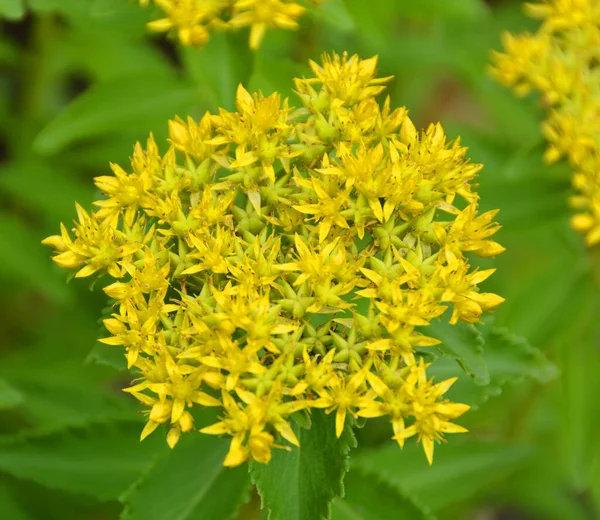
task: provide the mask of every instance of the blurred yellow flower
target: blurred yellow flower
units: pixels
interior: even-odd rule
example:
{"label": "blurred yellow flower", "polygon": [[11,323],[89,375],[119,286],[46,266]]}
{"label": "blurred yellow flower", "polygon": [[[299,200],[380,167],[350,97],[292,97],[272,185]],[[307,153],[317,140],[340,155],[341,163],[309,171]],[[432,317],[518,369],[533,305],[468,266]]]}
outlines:
{"label": "blurred yellow flower", "polygon": [[[306,9],[297,2],[290,0],[138,0],[141,6],[146,7],[153,4],[161,10],[164,17],[148,23],[149,29],[156,32],[170,32],[175,33],[183,45],[203,46],[209,39],[210,33],[213,29],[236,29],[250,27],[249,45],[251,49],[256,50],[260,45],[268,28],[298,29],[298,19],[304,14]],[[315,5],[327,0],[310,0]]]}
{"label": "blurred yellow flower", "polygon": [[495,78],[502,84],[512,87],[518,94],[523,95],[533,90],[541,94],[543,103],[548,107],[548,119],[542,124],[542,132],[549,144],[544,158],[550,163],[566,157],[574,170],[573,185],[578,194],[570,198],[572,207],[580,212],[571,219],[572,227],[585,235],[586,243],[591,246],[600,243],[600,77],[597,70],[600,41],[600,4],[595,0],[546,0],[540,3],[525,5],[529,16],[543,20],[536,34],[511,35],[507,33],[503,35],[505,53],[493,52],[494,66],[492,71]]}

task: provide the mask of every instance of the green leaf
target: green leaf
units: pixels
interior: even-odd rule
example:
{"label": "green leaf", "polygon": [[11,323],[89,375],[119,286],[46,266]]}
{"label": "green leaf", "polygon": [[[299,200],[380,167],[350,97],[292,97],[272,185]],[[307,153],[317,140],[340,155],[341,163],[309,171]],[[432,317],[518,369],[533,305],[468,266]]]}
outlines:
{"label": "green leaf", "polygon": [[[69,56],[73,62],[72,67],[80,69],[91,76],[97,81],[104,82],[111,80],[117,81],[124,77],[131,78],[136,74],[143,76],[154,75],[174,76],[174,69],[163,54],[155,47],[148,45],[146,41],[110,31],[103,27],[91,27],[84,25],[72,29],[68,34],[65,44],[69,49]],[[123,6],[140,10],[132,3],[120,1]],[[140,30],[145,25],[140,20]],[[118,104],[118,97],[113,101]]]}
{"label": "green leaf", "polygon": [[31,520],[32,518],[22,507],[14,497],[9,488],[0,482],[0,509],[4,518],[8,520]]}
{"label": "green leaf", "polygon": [[523,380],[531,380],[541,383],[546,383],[558,376],[560,370],[538,349],[533,347],[523,338],[510,333],[506,329],[493,326],[493,320],[489,320],[478,327],[484,340],[483,358],[490,376],[490,384],[484,386],[478,385],[470,378],[464,376],[456,362],[448,358],[442,358],[435,360],[428,369],[428,374],[435,377],[437,382],[454,377],[459,378],[447,393],[447,397],[453,401],[465,403],[475,408],[487,401],[490,397],[501,394],[504,386],[509,383],[517,383]]}
{"label": "green leaf", "polygon": [[321,21],[328,25],[332,26],[340,31],[345,32],[353,31],[356,29],[356,25],[343,0],[329,0],[321,5],[310,10],[309,13],[315,20]]}
{"label": "green leaf", "polygon": [[489,371],[492,382],[496,385],[503,385],[509,381],[516,382],[526,377],[541,383],[546,383],[556,378],[559,374],[558,368],[546,358],[540,350],[531,346],[526,339],[511,333],[505,328],[494,327],[492,319],[486,324],[480,325],[478,328],[482,334],[485,346],[484,358]]}
{"label": "green leaf", "polygon": [[29,479],[50,488],[85,494],[96,497],[101,500],[115,500],[130,486],[151,463],[154,455],[166,445],[159,432],[140,444],[139,437],[141,429],[140,423],[99,423],[43,434],[0,440],[0,470],[22,479]]}
{"label": "green leaf", "polygon": [[0,410],[10,409],[15,407],[19,405],[23,399],[23,394],[12,386],[6,381],[0,377]]}
{"label": "green leaf", "polygon": [[530,518],[537,518],[547,520],[590,520],[593,516],[585,499],[575,493],[565,485],[563,469],[556,462],[556,446],[549,442],[538,455],[524,469],[507,480],[499,490],[502,496],[502,501],[516,507]]}
{"label": "green leaf", "polygon": [[121,0],[91,0],[90,11],[92,16],[96,17],[100,17],[110,15],[120,15],[129,8],[128,2],[124,2]]}
{"label": "green leaf", "polygon": [[25,8],[23,0],[0,0],[0,18],[3,17],[13,20],[17,20],[23,17],[25,13]]}
{"label": "green leaf", "polygon": [[526,446],[496,443],[477,442],[470,437],[462,441],[452,437],[446,445],[439,447],[435,454],[433,466],[429,466],[420,446],[408,442],[402,450],[395,444],[388,444],[381,448],[363,451],[352,459],[353,466],[368,474],[376,476],[411,497],[416,497],[420,502],[433,510],[439,510],[451,504],[466,500],[520,466],[530,456],[530,450]]}
{"label": "green leaf", "polygon": [[98,341],[88,355],[86,359],[86,363],[99,363],[97,364],[108,366],[122,372],[127,372],[127,365],[125,353],[125,350],[117,346],[107,345]]}
{"label": "green leaf", "polygon": [[332,499],[344,495],[343,479],[348,467],[348,452],[356,443],[351,428],[347,425],[339,440],[335,435],[335,415],[326,415],[322,410],[316,410],[311,414],[312,426],[307,431],[294,424],[294,430],[300,443],[300,447],[293,447],[291,451],[275,450],[271,461],[266,465],[253,462],[250,467],[251,476],[262,499],[263,508],[268,508],[270,520],[318,520],[330,518]]}
{"label": "green leaf", "polygon": [[64,302],[69,300],[69,292],[63,281],[63,277],[59,275],[51,262],[49,248],[40,243],[42,238],[20,221],[8,215],[0,213],[0,255],[2,259],[0,266],[0,279],[5,278],[13,282],[17,280],[25,286],[38,291],[56,302]]}
{"label": "green leaf", "polygon": [[483,355],[483,350],[484,340],[480,333],[473,325],[462,322],[452,325],[440,319],[431,322],[424,331],[424,333],[438,339],[443,342],[435,347],[443,354],[457,361],[464,371],[472,377],[476,384],[481,385],[487,385],[490,381],[490,376]]}
{"label": "green leaf", "polygon": [[534,103],[517,98],[507,89],[497,84],[491,79],[485,76],[484,70],[480,75],[476,77],[471,86],[474,96],[484,107],[486,114],[494,120],[494,129],[498,129],[504,139],[516,147],[532,147],[543,141],[539,125],[542,119],[541,108]]}
{"label": "green leaf", "polygon": [[[217,33],[212,35],[209,43],[201,49],[189,47],[181,48],[183,62],[190,79],[197,84],[207,88],[211,95],[211,109],[215,110],[219,107],[232,110],[235,105],[235,99],[237,87],[241,83],[246,85],[252,69],[253,55],[248,49],[245,34],[229,34]],[[243,38],[243,44],[239,39]]]}
{"label": "green leaf", "polygon": [[600,335],[600,327],[598,323],[598,316],[600,305],[596,296],[595,305],[591,305],[579,316],[569,337],[564,339],[559,346],[558,359],[563,372],[559,384],[559,392],[557,396],[559,459],[563,465],[565,476],[574,490],[580,494],[587,491],[600,462],[600,443],[598,439],[600,420],[598,397],[600,390],[600,380],[598,376],[600,369],[600,352],[598,348],[598,339]]}
{"label": "green leaf", "polygon": [[309,77],[311,73],[309,67],[303,64],[299,64],[286,57],[278,57],[268,56],[261,54],[256,56],[254,70],[248,84],[248,89],[252,92],[256,92],[260,91],[266,95],[276,92],[281,93],[282,99],[289,98],[292,105],[298,104],[297,95],[293,92],[294,87],[293,78],[300,77]]}
{"label": "green leaf", "polygon": [[[75,214],[74,202],[78,202],[84,205],[91,201],[94,188],[92,184],[85,185],[75,176],[74,172],[63,167],[59,167],[45,161],[28,159],[24,161],[11,163],[0,169],[0,191],[6,193],[17,200],[31,211],[43,216],[44,220],[58,232],[58,226],[61,221],[67,223],[71,221]],[[51,249],[39,247],[46,252],[44,262],[48,263]]]}
{"label": "green leaf", "polygon": [[114,79],[95,85],[78,97],[56,118],[41,131],[34,142],[34,149],[40,153],[49,154],[58,152],[72,143],[83,139],[100,136],[111,133],[120,133],[134,130],[140,132],[140,138],[146,135],[156,126],[166,127],[168,119],[179,113],[186,116],[200,92],[169,75],[161,74],[143,74],[139,72],[131,76]]}
{"label": "green leaf", "polygon": [[122,520],[226,520],[233,517],[242,503],[247,500],[250,482],[246,465],[231,469],[222,465],[230,443],[217,437],[195,433],[184,436],[178,445],[158,461],[146,475],[130,489],[122,500],[126,506],[122,516]]}
{"label": "green leaf", "polygon": [[482,0],[454,0],[450,2],[443,0],[421,0],[417,2],[397,2],[397,13],[410,18],[427,19],[461,20],[472,21],[479,20],[489,14],[489,10]]}
{"label": "green leaf", "polygon": [[353,470],[346,475],[344,481],[345,493],[344,498],[337,498],[332,505],[332,520],[388,520],[392,518],[399,520],[417,520],[429,518],[428,514],[415,502],[413,498],[408,496],[395,487],[372,476],[367,476],[359,471]]}
{"label": "green leaf", "polygon": [[86,2],[81,2],[81,0],[27,0],[27,3],[30,9],[34,11],[38,11],[43,13],[52,12],[59,12],[81,18],[89,12],[89,7]]}

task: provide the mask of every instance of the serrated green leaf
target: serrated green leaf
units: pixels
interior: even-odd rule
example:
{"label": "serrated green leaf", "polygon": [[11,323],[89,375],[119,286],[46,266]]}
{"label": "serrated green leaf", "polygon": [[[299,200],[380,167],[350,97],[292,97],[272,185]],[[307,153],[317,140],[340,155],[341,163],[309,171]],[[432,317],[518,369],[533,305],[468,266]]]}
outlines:
{"label": "serrated green leaf", "polygon": [[23,399],[23,394],[18,390],[11,385],[6,381],[0,377],[0,410],[4,410],[8,409],[13,408],[19,405]]}
{"label": "serrated green leaf", "polygon": [[262,499],[263,508],[269,509],[269,520],[318,520],[331,518],[331,500],[344,494],[343,479],[348,467],[348,453],[351,447],[355,446],[355,438],[348,424],[339,440],[335,435],[335,415],[326,415],[322,410],[316,410],[311,414],[312,422],[311,428],[306,430],[294,424],[294,430],[300,443],[300,447],[293,447],[291,451],[274,450],[272,459],[266,466],[255,462],[250,464],[250,473]]}
{"label": "serrated green leaf", "polygon": [[159,435],[152,436],[141,444],[139,437],[141,429],[140,423],[97,423],[75,428],[71,428],[46,434],[26,436],[13,439],[1,439],[0,444],[0,470],[22,479],[29,479],[50,488],[57,489],[94,496],[101,500],[115,500],[129,487],[152,462],[154,455],[164,450],[164,439]]}
{"label": "serrated green leaf", "polygon": [[428,369],[428,374],[440,381],[455,377],[459,377],[447,394],[448,399],[467,404],[475,408],[487,401],[490,397],[501,394],[504,386],[508,383],[515,383],[525,379],[531,380],[541,383],[546,383],[558,376],[559,370],[540,350],[533,347],[523,338],[510,333],[504,328],[495,327],[492,319],[478,326],[484,341],[483,357],[490,376],[490,384],[483,386],[475,384],[473,380],[461,374],[460,368],[454,360],[447,358],[437,359]]}
{"label": "serrated green leaf", "polygon": [[184,437],[177,446],[158,461],[147,474],[143,476],[123,498],[125,509],[122,516],[122,520],[227,520],[235,514],[241,504],[247,500],[250,481],[246,465],[231,469],[222,465],[230,444],[224,439],[192,432]]}
{"label": "serrated green leaf", "polygon": [[4,17],[13,20],[17,20],[23,17],[25,12],[25,8],[23,0],[0,0],[0,17]]}
{"label": "serrated green leaf", "polygon": [[372,475],[366,476],[359,471],[353,470],[348,473],[344,480],[345,493],[344,498],[337,498],[332,505],[332,520],[388,520],[392,517],[396,520],[417,520],[429,518],[429,516],[413,499],[396,488]]}
{"label": "serrated green leaf", "polygon": [[466,500],[520,466],[529,458],[531,451],[527,446],[497,443],[477,442],[471,438],[461,440],[452,437],[447,444],[436,450],[432,467],[428,465],[421,446],[409,443],[401,450],[396,443],[376,449],[364,451],[352,459],[353,466],[370,475],[374,475],[398,489],[409,496],[418,498],[420,504],[435,510],[439,510],[451,504]]}
{"label": "serrated green leaf", "polygon": [[42,130],[34,142],[34,150],[44,154],[50,154],[58,152],[72,143],[83,139],[126,131],[140,131],[140,137],[145,136],[156,126],[166,126],[168,119],[173,117],[178,113],[187,114],[196,101],[201,98],[199,89],[193,88],[171,76],[162,74],[143,74],[139,72],[131,76],[114,79],[95,85],[78,97],[55,119]]}
{"label": "serrated green leaf", "polygon": [[540,350],[531,346],[525,338],[510,333],[507,329],[493,326],[493,321],[489,320],[488,324],[482,324],[478,328],[484,338],[484,358],[489,371],[492,382],[497,385],[503,385],[509,381],[517,381],[524,378],[528,378],[541,383],[546,383],[556,378],[559,374],[558,368],[546,358]]}
{"label": "serrated green leaf", "polygon": [[425,334],[438,339],[443,342],[435,347],[445,355],[457,361],[464,371],[472,377],[476,384],[485,385],[489,383],[490,379],[489,373],[483,355],[483,349],[484,341],[480,333],[473,325],[462,322],[452,325],[440,319],[432,321],[428,327],[423,330]]}

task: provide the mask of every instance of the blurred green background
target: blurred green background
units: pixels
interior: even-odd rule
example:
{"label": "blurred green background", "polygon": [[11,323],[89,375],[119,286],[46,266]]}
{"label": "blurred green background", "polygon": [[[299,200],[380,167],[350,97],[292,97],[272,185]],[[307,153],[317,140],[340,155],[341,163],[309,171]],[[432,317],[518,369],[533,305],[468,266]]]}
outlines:
{"label": "blurred green background", "polygon": [[[481,210],[500,208],[500,240],[508,252],[484,265],[498,268],[485,287],[508,300],[495,314],[495,323],[524,338],[505,337],[501,341],[523,344],[521,357],[505,359],[502,349],[483,352],[492,383],[478,387],[477,356],[471,367],[475,379],[457,382],[454,395],[478,406],[462,420],[471,431],[438,448],[430,470],[420,449],[411,444],[402,451],[388,441],[389,428],[385,422],[360,430],[346,484],[346,497],[333,503],[333,520],[420,518],[491,520],[595,520],[600,516],[600,253],[584,248],[581,237],[568,227],[569,168],[564,164],[548,167],[541,162],[544,144],[538,128],[544,112],[535,99],[519,100],[486,76],[490,48],[500,49],[500,32],[533,29],[518,2],[469,0],[332,0],[304,16],[298,32],[270,31],[258,53],[248,51],[247,33],[215,35],[204,49],[184,48],[144,30],[153,13],[127,0],[0,0],[0,520],[106,520],[119,518],[125,502],[129,519],[213,520],[204,514],[143,513],[144,491],[179,504],[210,478],[186,451],[166,462],[164,437],[159,432],[140,444],[137,440],[143,423],[132,399],[119,391],[133,377],[125,373],[119,348],[96,345],[105,297],[80,280],[65,284],[65,274],[50,261],[50,251],[39,242],[74,217],[74,200],[88,207],[96,195],[92,177],[107,174],[109,160],[126,166],[134,143],[152,133],[164,144],[168,119],[176,115],[197,117],[218,107],[232,108],[236,87],[241,81],[249,90],[278,91],[294,100],[291,78],[309,73],[306,63],[326,50],[380,56],[380,74],[396,76],[389,89],[393,106],[406,105],[418,127],[440,120],[451,139],[460,136],[474,161],[486,164],[480,178]],[[266,518],[251,490],[237,515],[242,520]]]}

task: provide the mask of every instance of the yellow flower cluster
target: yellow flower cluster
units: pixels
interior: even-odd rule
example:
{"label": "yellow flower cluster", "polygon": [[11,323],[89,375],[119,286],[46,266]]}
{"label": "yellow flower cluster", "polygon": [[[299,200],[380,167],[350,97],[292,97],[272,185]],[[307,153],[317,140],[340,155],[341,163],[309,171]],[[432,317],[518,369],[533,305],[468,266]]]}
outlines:
{"label": "yellow flower cluster", "polygon": [[547,0],[543,3],[525,5],[530,16],[543,20],[536,34],[503,35],[505,53],[494,53],[494,75],[500,83],[514,88],[518,94],[525,95],[533,89],[541,94],[544,105],[548,107],[548,119],[543,123],[542,131],[549,143],[545,158],[550,164],[566,156],[574,171],[573,185],[578,194],[571,198],[571,205],[580,212],[571,218],[572,227],[584,234],[588,245],[600,244],[600,76],[598,67],[600,56],[600,3],[596,0]]}
{"label": "yellow flower cluster", "polygon": [[302,107],[294,110],[277,92],[267,97],[237,88],[237,112],[206,113],[200,121],[176,119],[169,122],[170,149],[161,157],[152,136],[144,149],[136,144],[129,174],[113,163],[114,176],[97,177],[95,183],[107,197],[95,203],[99,210],[89,214],[80,207],[73,237],[63,225],[61,234],[44,240],[56,250],[55,262],[83,277],[108,273],[115,281],[103,289],[114,301],[115,313],[103,322],[111,335],[102,342],[125,347],[128,365],[139,373],[138,383],[126,390],[148,407],[144,438],[162,424],[169,425],[167,442],[174,447],[183,432],[194,430],[193,405],[220,407],[220,421],[200,431],[233,437],[225,465],[239,465],[250,457],[267,464],[279,436],[297,446],[290,416],[317,408],[336,413],[336,434],[340,436],[347,418],[389,416],[398,444],[416,434],[431,462],[435,443],[445,433],[465,431],[451,422],[469,408],[442,398],[454,379],[436,383],[426,375],[427,365],[414,349],[440,343],[422,332],[430,322],[452,307],[450,322],[477,322],[483,312],[496,308],[504,299],[476,287],[494,271],[470,268],[467,252],[493,257],[504,249],[489,238],[498,230],[493,211],[477,215],[478,197],[473,182],[482,165],[470,164],[458,140],[448,143],[439,123],[419,133],[403,108],[391,110],[389,98],[380,106],[375,98],[390,78],[376,78],[376,60],[325,54],[322,65],[310,62],[315,77],[294,80]]}
{"label": "yellow flower cluster", "polygon": [[[164,17],[148,24],[150,29],[157,32],[173,32],[184,45],[202,46],[208,41],[210,30],[215,29],[237,29],[250,26],[250,48],[257,49],[260,45],[267,29],[271,27],[296,30],[298,26],[298,20],[306,11],[305,7],[295,1],[287,0],[138,0],[143,7],[153,4],[162,10]],[[307,0],[315,5],[327,0]]]}

